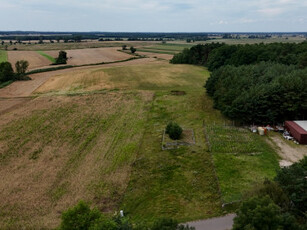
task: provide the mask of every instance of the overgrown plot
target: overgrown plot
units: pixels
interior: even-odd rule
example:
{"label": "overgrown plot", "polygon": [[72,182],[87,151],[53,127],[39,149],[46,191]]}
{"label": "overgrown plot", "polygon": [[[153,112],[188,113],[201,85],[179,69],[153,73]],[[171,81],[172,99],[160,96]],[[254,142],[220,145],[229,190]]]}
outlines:
{"label": "overgrown plot", "polygon": [[239,200],[243,192],[247,190],[254,184],[261,181],[266,178],[272,179],[274,177],[279,166],[278,163],[277,156],[273,149],[265,142],[264,138],[245,129],[228,126],[216,125],[211,125],[206,128],[209,139],[211,145],[211,149],[219,180],[224,202],[226,203]]}
{"label": "overgrown plot", "polygon": [[[178,97],[170,94],[169,92],[158,92],[155,99],[152,110],[150,112],[145,134],[138,156],[137,160],[134,164],[131,179],[123,203],[122,208],[131,215],[135,221],[151,221],[155,218],[162,217],[168,217],[177,219],[180,221],[195,220],[218,215],[221,213],[221,202],[218,190],[218,186],[214,176],[212,161],[205,142],[201,119],[203,115],[199,95],[200,91],[196,87],[196,91],[188,91],[187,95]],[[162,151],[161,146],[162,131],[165,126],[170,120],[174,120],[184,127],[192,128],[195,130],[196,144],[188,147],[182,147],[178,149]]]}

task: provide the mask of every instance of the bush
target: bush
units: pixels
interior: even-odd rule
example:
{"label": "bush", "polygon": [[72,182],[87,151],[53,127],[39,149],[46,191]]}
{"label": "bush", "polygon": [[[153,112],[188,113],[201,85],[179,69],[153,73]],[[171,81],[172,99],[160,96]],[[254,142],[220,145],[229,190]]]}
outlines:
{"label": "bush", "polygon": [[166,127],[166,134],[168,134],[171,139],[176,140],[180,139],[181,135],[183,130],[182,129],[178,124],[174,122],[170,122]]}
{"label": "bush", "polygon": [[80,201],[75,207],[71,208],[64,212],[63,213],[61,218],[62,220],[60,227],[61,230],[80,230],[89,229],[91,225],[92,225],[102,217],[102,216],[101,212],[97,209],[90,209],[89,205],[83,201]]}

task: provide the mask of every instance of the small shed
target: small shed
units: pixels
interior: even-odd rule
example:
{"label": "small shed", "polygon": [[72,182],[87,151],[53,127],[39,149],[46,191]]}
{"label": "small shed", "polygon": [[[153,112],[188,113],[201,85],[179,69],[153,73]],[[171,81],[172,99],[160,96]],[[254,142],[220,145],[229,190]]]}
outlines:
{"label": "small shed", "polygon": [[307,145],[307,120],[303,121],[286,121],[285,123],[285,127],[292,136],[301,144]]}

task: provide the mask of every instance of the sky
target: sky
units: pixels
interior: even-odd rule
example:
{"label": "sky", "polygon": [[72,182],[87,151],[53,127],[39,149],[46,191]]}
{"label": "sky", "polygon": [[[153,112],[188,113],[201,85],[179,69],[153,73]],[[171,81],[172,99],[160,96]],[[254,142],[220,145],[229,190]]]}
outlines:
{"label": "sky", "polygon": [[17,30],[28,31],[65,31],[86,32],[91,31],[114,32],[307,32],[307,0],[52,0],[0,0],[0,31],[13,31]]}

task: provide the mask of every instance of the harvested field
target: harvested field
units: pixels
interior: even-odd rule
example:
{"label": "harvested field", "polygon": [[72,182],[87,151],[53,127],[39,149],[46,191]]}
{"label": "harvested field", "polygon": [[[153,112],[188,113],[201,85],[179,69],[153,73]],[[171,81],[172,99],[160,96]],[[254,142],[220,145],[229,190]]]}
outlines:
{"label": "harvested field", "polygon": [[9,113],[0,115],[0,155],[2,180],[0,186],[0,228],[23,229],[36,229],[55,228],[59,224],[61,212],[74,205],[81,199],[89,201],[103,211],[113,213],[117,208],[128,183],[132,163],[135,159],[139,141],[142,136],[145,117],[145,106],[152,98],[152,93],[112,93],[87,96],[63,97],[45,97],[35,99]]}
{"label": "harvested field", "polygon": [[[68,59],[67,64],[70,65],[76,65],[91,64],[105,62],[110,62],[128,59],[132,57],[131,55],[121,52],[117,51],[121,47],[116,47],[114,48],[100,48],[86,49],[66,50]],[[59,51],[43,51],[47,54],[55,58],[57,57]]]}
{"label": "harvested field", "polygon": [[51,64],[52,62],[46,58],[34,51],[8,51],[8,61],[13,64],[11,65],[15,68],[14,66],[17,61],[22,60],[27,60],[29,63],[29,70],[44,66],[47,66]]}
{"label": "harvested field", "polygon": [[[204,72],[202,67],[187,68],[187,65],[175,65],[165,64],[165,62],[157,62],[150,65],[143,65],[107,68],[99,68],[79,71],[56,76],[49,79],[46,83],[36,90],[36,93],[58,92],[62,93],[69,92],[88,91],[106,89],[113,89],[117,88],[124,89],[139,89],[146,90],[169,89],[176,88],[176,90],[183,88],[192,87],[196,84],[200,84],[201,81],[197,82],[200,79]],[[193,74],[195,77],[187,77]]]}
{"label": "harvested field", "polygon": [[[33,79],[29,81],[17,81],[4,88],[0,89],[0,97],[6,98],[13,97],[26,97],[31,95],[33,91],[34,91],[52,77],[62,74],[68,74],[68,72],[70,76],[75,74],[75,72],[82,70],[96,69],[100,67],[126,66],[133,65],[142,65],[146,63],[151,63],[158,62],[154,59],[146,58],[142,59],[137,59],[125,62],[120,63],[104,64],[106,65],[96,66],[91,66],[81,67],[70,69],[66,69],[48,72],[39,73],[30,75],[30,77]],[[41,92],[40,90],[37,92]]]}

